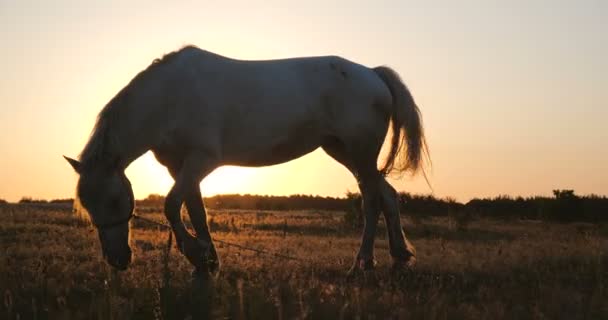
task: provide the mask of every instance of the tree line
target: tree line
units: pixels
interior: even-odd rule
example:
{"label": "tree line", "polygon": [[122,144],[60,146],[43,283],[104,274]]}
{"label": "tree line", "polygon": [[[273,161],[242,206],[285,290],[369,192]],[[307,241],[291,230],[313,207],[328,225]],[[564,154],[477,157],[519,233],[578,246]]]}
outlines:
{"label": "tree line", "polygon": [[[211,209],[238,209],[261,210],[274,210],[278,211],[291,210],[317,210],[340,211],[344,210],[347,205],[347,199],[343,198],[305,195],[275,196],[242,194],[224,194],[204,198],[205,206]],[[138,200],[138,204],[146,206],[163,206],[165,197],[157,194],[151,194],[146,199]]]}
{"label": "tree line", "polygon": [[[574,190],[553,190],[553,197],[540,196],[530,197],[513,197],[503,195],[491,198],[475,198],[466,203],[459,202],[452,198],[438,198],[432,195],[420,195],[403,192],[397,194],[401,213],[415,217],[432,216],[464,215],[476,217],[488,217],[505,219],[514,218],[519,219],[550,220],[568,222],[576,221],[593,222],[608,222],[608,197],[593,195],[580,196],[575,194]],[[205,198],[205,203],[208,208],[217,209],[282,210],[313,210],[344,211],[360,217],[361,198],[359,193],[347,192],[345,197],[327,197],[304,195],[278,196],[244,195],[235,194],[221,195]],[[139,202],[143,205],[162,206],[165,197],[158,195],[151,195]]]}
{"label": "tree line", "polygon": [[[577,221],[592,222],[608,222],[608,200],[606,196],[591,195],[579,196],[572,190],[553,190],[553,197],[521,197],[499,196],[492,198],[475,198],[466,203],[461,203],[452,198],[438,198],[432,195],[419,195],[401,192],[398,197],[401,213],[414,217],[460,215],[475,217],[488,217],[506,219],[514,218],[519,219],[549,220],[567,222]],[[209,197],[204,198],[206,207],[214,209],[279,210],[310,210],[343,211],[352,215],[355,220],[361,220],[361,196],[357,193],[347,192],[345,197],[329,197],[305,195],[277,196],[228,194]],[[137,201],[138,207],[164,207],[164,195],[152,194],[145,198]],[[50,201],[25,197],[18,202],[41,204],[47,203],[64,204],[72,203],[73,199],[56,199]]]}

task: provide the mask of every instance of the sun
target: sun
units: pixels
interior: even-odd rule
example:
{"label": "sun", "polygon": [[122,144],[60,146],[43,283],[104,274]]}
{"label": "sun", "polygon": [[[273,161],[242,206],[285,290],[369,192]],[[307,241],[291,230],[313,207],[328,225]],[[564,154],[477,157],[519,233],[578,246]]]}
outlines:
{"label": "sun", "polygon": [[131,182],[136,199],[142,199],[151,194],[157,194],[166,195],[173,185],[174,181],[164,166],[157,162],[154,156],[151,152],[147,152],[142,156],[131,163],[125,172]]}
{"label": "sun", "polygon": [[[174,184],[174,181],[165,167],[158,163],[151,152],[148,152],[135,161],[127,168],[126,173],[132,183],[134,192],[137,199],[141,199],[146,197],[150,194],[157,194],[166,195]],[[231,166],[218,167],[201,182],[201,189],[203,196],[212,196],[218,194],[241,193],[251,193],[252,189],[255,172],[255,168],[250,168]]]}
{"label": "sun", "polygon": [[211,196],[219,194],[242,193],[251,193],[251,188],[252,178],[255,173],[253,168],[249,168],[232,166],[223,166],[215,170],[202,181],[201,185],[201,189],[203,196]]}

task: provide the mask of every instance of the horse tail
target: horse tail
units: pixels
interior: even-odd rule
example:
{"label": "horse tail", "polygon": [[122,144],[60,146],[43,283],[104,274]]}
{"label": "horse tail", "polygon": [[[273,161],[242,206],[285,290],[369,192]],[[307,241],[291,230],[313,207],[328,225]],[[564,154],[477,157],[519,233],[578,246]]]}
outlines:
{"label": "horse tail", "polygon": [[392,172],[402,173],[409,172],[413,175],[421,169],[426,180],[426,175],[422,166],[425,159],[430,165],[430,159],[424,133],[423,125],[420,112],[410,92],[397,73],[389,67],[381,66],[373,69],[376,74],[381,78],[388,88],[392,96],[392,108],[391,121],[392,135],[389,153],[383,165],[380,170],[383,175],[387,175]]}

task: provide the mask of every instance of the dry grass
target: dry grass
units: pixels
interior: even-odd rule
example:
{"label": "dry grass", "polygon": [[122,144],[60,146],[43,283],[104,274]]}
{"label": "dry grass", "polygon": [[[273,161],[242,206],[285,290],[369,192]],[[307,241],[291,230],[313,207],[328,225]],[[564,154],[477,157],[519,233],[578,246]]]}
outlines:
{"label": "dry grass", "polygon": [[[390,261],[382,228],[376,244],[376,254],[379,264],[376,272],[356,281],[347,281],[345,276],[359,243],[358,232],[345,228],[340,213],[298,212],[215,211],[209,214],[215,238],[310,259],[309,263],[282,260],[241,251],[218,244],[223,270],[213,279],[191,279],[191,268],[174,248],[170,253],[167,273],[163,268],[163,252],[166,246],[167,233],[139,222],[134,223],[133,245],[135,260],[127,272],[113,272],[101,259],[96,234],[64,210],[0,204],[0,293],[4,296],[0,308],[0,318],[13,319],[192,319],[205,318],[256,319],[464,319],[608,319],[608,258],[608,226],[584,224],[550,224],[541,222],[474,220],[463,226],[450,219],[428,219],[412,224],[405,220],[407,233],[417,247],[419,264],[415,271],[396,278],[388,273]],[[163,221],[161,213],[151,213],[148,217]]]}

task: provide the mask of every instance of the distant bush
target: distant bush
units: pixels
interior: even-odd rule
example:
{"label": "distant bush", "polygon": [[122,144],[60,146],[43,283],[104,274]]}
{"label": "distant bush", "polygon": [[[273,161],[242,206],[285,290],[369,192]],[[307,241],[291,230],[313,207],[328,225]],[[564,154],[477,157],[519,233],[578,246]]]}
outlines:
{"label": "distant bush", "polygon": [[415,217],[423,215],[424,216],[444,216],[448,214],[448,212],[462,210],[464,205],[449,197],[444,199],[437,198],[431,195],[415,195],[404,192],[398,193],[398,198],[400,205],[400,212]]}
{"label": "distant bush", "polygon": [[149,194],[145,199],[139,200],[136,201],[137,205],[144,206],[163,207],[164,205],[165,197],[159,194]]}
{"label": "distant bush", "polygon": [[572,222],[576,221],[589,222],[608,222],[608,198],[604,196],[600,197],[595,195],[585,196],[577,196],[573,190],[553,190],[554,198],[546,197],[512,198],[508,196],[500,196],[495,198],[483,199],[473,199],[466,204],[466,208],[480,216],[496,217],[501,218],[536,219],[548,220],[564,222]]}
{"label": "distant bush", "polygon": [[359,193],[347,191],[346,198],[348,205],[345,211],[345,215],[343,216],[344,222],[347,226],[358,229],[362,227],[364,222],[362,206],[362,199]]}
{"label": "distant bush", "polygon": [[7,204],[8,202],[6,200],[2,199],[0,199],[0,204]]}
{"label": "distant bush", "polygon": [[262,210],[322,210],[343,211],[348,208],[348,200],[344,198],[324,197],[320,196],[302,195],[280,196],[265,196],[244,194],[246,195],[230,194],[228,195],[218,195],[204,199],[206,206],[212,209],[239,209]]}
{"label": "distant bush", "polygon": [[67,198],[63,199],[53,199],[49,202],[51,203],[56,204],[73,204],[74,199],[70,198]]}
{"label": "distant bush", "polygon": [[19,203],[26,204],[44,204],[48,203],[48,201],[43,199],[36,199],[29,197],[24,197],[19,200]]}

